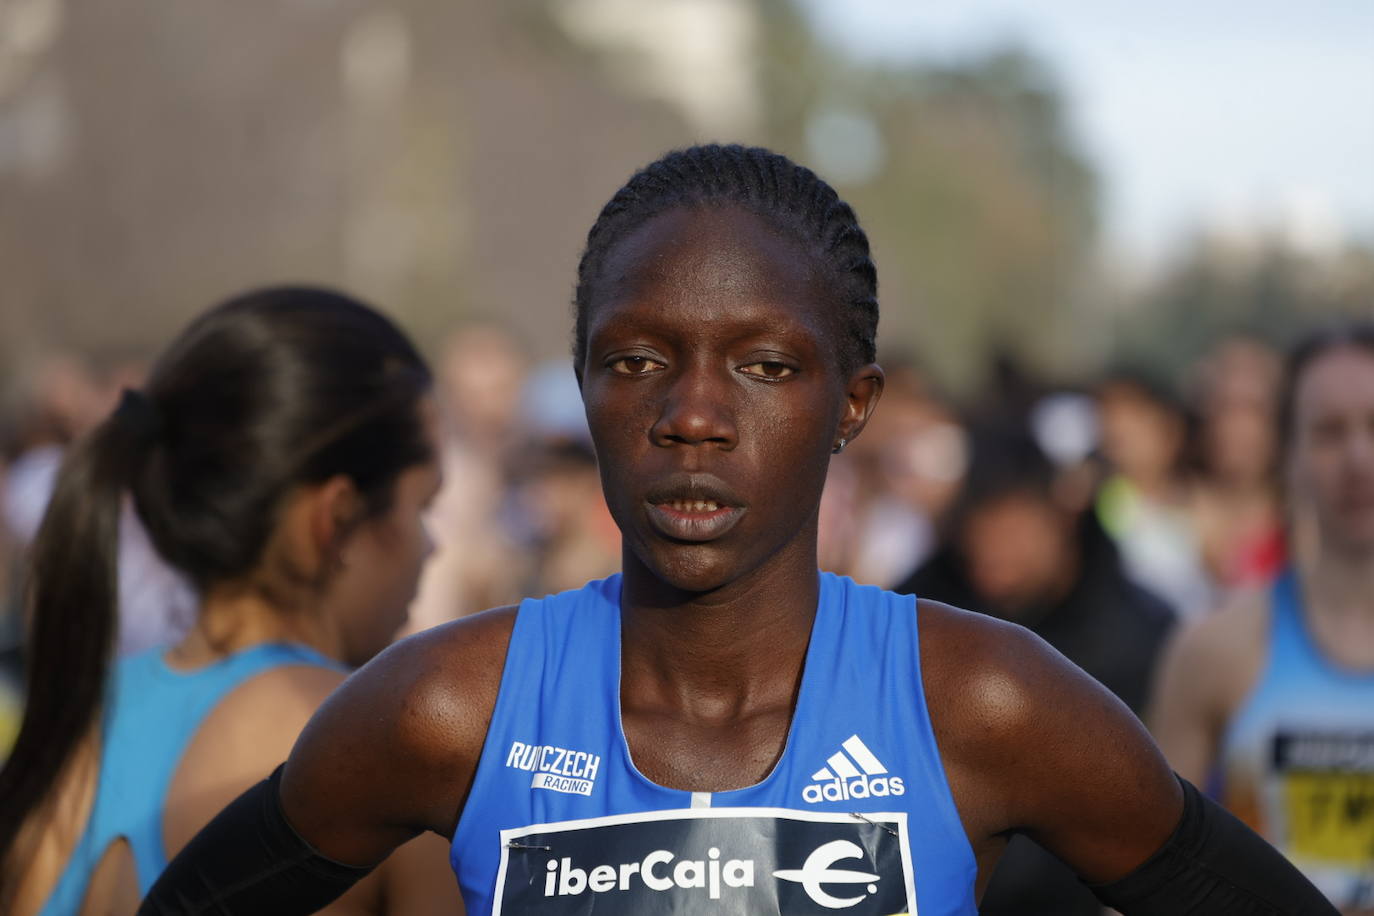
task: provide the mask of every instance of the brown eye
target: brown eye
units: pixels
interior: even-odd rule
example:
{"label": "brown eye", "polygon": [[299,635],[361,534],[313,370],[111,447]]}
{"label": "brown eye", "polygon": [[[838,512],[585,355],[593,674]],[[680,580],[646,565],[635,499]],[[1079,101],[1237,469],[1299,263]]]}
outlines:
{"label": "brown eye", "polygon": [[642,375],[663,368],[663,364],[644,356],[636,356],[621,357],[609,363],[609,368],[616,373],[624,375]]}
{"label": "brown eye", "polygon": [[762,361],[741,367],[739,371],[745,374],[760,378],[777,380],[782,379],[794,374],[795,370],[782,362],[774,361]]}

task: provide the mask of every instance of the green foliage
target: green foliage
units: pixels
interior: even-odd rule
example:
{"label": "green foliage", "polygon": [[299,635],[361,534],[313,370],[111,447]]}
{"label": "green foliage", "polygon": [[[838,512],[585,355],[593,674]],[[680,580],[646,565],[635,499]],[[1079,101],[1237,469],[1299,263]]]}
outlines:
{"label": "green foliage", "polygon": [[1249,242],[1197,238],[1153,284],[1139,294],[1119,320],[1116,336],[1118,361],[1146,363],[1171,373],[1181,373],[1221,337],[1242,332],[1282,346],[1312,326],[1342,316],[1369,315],[1374,305],[1374,249],[1356,246],[1320,255],[1303,254],[1273,237]]}
{"label": "green foliage", "polygon": [[863,181],[835,181],[842,194],[855,205],[873,242],[879,267],[883,315],[882,346],[920,352],[937,375],[959,390],[980,384],[989,352],[1007,342],[1034,366],[1047,369],[1077,360],[1081,281],[1091,258],[1096,225],[1097,187],[1093,171],[1067,128],[1062,95],[1048,67],[1026,51],[1009,46],[962,62],[876,66],[846,59],[820,45],[787,2],[759,0],[768,22],[761,74],[769,116],[769,142],[826,171],[808,143],[807,131],[820,112],[837,110],[872,123],[883,141],[880,169]]}

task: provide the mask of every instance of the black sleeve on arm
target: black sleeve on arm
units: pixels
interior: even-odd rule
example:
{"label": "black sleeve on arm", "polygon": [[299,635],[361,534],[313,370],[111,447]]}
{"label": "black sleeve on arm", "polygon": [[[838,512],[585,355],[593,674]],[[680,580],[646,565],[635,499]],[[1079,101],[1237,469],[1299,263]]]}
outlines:
{"label": "black sleeve on arm", "polygon": [[1172,836],[1153,856],[1127,876],[1107,885],[1089,885],[1100,901],[1127,916],[1234,916],[1338,916],[1337,911],[1315,887],[1281,854],[1231,814],[1200,794],[1192,784],[1180,778],[1184,796],[1184,813]]}
{"label": "black sleeve on arm", "polygon": [[168,866],[139,907],[138,916],[191,916],[195,914],[234,916],[241,914],[310,914],[339,897],[373,868],[344,865],[324,857],[295,831],[285,817],[278,790],[282,769],[280,765],[273,774],[238,797],[199,832]]}

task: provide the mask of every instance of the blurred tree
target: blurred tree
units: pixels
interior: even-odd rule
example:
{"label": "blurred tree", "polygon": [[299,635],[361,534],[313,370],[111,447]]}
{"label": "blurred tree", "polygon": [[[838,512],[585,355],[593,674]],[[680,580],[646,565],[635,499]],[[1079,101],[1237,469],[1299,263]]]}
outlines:
{"label": "blurred tree", "polygon": [[[668,148],[701,139],[767,143],[815,167],[857,206],[874,242],[882,283],[884,347],[919,352],[942,381],[966,392],[983,382],[992,351],[1005,351],[1038,373],[1073,374],[1117,338],[1172,359],[1174,334],[1202,333],[1208,322],[1251,308],[1286,315],[1313,275],[1367,290],[1368,254],[1319,271],[1274,261],[1240,285],[1200,254],[1128,311],[1106,306],[1122,297],[1094,257],[1098,182],[1066,119],[1064,95],[1046,63],[1013,46],[962,60],[876,65],[851,59],[825,43],[794,0],[427,0],[300,0],[269,6],[136,0],[118,4],[28,0],[0,6],[0,371],[13,373],[41,341],[88,349],[151,350],[193,311],[243,286],[290,279],[343,284],[387,307],[427,342],[465,317],[500,320],[545,356],[565,351],[573,268],[596,209],[633,170]],[[1345,301],[1351,294],[1321,287],[1313,294]],[[1215,295],[1250,304],[1212,306]]]}
{"label": "blurred tree", "polygon": [[1084,295],[1096,229],[1096,178],[1067,126],[1063,98],[1048,67],[1024,50],[1008,46],[962,62],[875,66],[850,60],[822,45],[789,0],[758,0],[768,23],[760,57],[770,141],[827,174],[860,213],[874,245],[880,270],[884,345],[921,351],[935,372],[954,388],[967,390],[983,382],[991,351],[1008,346],[1037,370],[1058,372],[1085,359],[1104,334],[1105,313]]}
{"label": "blurred tree", "polygon": [[1342,315],[1368,317],[1374,306],[1374,248],[1358,245],[1322,252],[1300,252],[1274,234],[1262,234],[1246,239],[1199,236],[1127,303],[1116,322],[1114,351],[1118,361],[1152,366],[1177,378],[1220,338],[1233,333],[1245,333],[1282,345],[1312,325]]}
{"label": "blurred tree", "polygon": [[357,0],[301,0],[269,7],[134,0],[116,5],[30,0],[24,6],[48,10],[45,45],[21,57],[0,35],[0,277],[0,374],[21,371],[25,353],[45,343],[84,349],[152,349],[189,315],[233,291],[266,282],[307,281],[343,285],[393,311],[426,343],[465,317],[499,318],[544,352],[565,351],[573,269],[584,234],[601,203],[633,167],[688,136],[683,120],[668,104],[629,97],[600,77],[595,58],[552,24],[544,0],[492,0],[461,4],[416,0],[374,6]]}

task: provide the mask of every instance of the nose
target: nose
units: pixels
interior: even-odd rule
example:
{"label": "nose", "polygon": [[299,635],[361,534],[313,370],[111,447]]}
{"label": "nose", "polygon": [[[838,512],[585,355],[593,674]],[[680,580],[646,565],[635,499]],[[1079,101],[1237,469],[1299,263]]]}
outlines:
{"label": "nose", "polygon": [[714,444],[728,451],[738,443],[738,433],[733,412],[730,381],[703,367],[693,367],[680,370],[668,386],[660,406],[658,418],[650,429],[651,440],[658,446]]}

